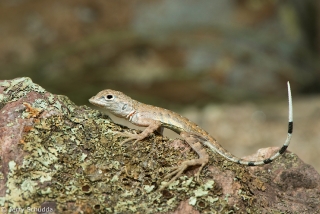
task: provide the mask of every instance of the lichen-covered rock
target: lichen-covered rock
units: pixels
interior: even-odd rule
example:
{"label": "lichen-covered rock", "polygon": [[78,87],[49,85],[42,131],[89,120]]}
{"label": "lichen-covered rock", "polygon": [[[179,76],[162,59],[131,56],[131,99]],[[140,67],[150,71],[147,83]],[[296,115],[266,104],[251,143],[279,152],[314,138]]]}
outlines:
{"label": "lichen-covered rock", "polygon": [[[195,181],[193,176],[196,169],[191,168],[175,182],[163,191],[158,191],[164,176],[175,166],[184,160],[194,158],[195,154],[180,140],[172,140],[156,135],[134,145],[129,143],[123,146],[118,145],[122,138],[116,132],[133,131],[113,123],[107,116],[85,106],[76,106],[66,97],[49,93],[28,78],[19,78],[0,82],[0,209],[6,211],[68,213],[217,213],[277,213],[281,212],[316,213],[320,210],[320,176],[313,168],[305,164],[289,151],[280,158],[267,166],[251,168],[234,164],[209,151],[210,161],[201,173],[200,181]],[[261,151],[251,159],[269,156],[276,148],[270,148]]]}

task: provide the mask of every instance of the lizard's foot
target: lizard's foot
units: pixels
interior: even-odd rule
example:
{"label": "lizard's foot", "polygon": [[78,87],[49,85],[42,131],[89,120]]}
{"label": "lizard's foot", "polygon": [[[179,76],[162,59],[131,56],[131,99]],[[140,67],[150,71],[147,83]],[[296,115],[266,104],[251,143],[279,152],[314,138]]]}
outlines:
{"label": "lizard's foot", "polygon": [[123,137],[128,137],[128,139],[123,140],[120,144],[121,146],[128,142],[135,140],[133,144],[134,145],[139,141],[140,141],[145,138],[143,137],[139,134],[135,134],[126,132],[122,133],[124,132],[118,132],[117,134]]}
{"label": "lizard's foot", "polygon": [[204,166],[207,164],[208,160],[204,158],[205,159],[197,159],[187,160],[183,162],[182,163],[181,165],[173,168],[174,171],[173,171],[164,177],[164,179],[171,177],[174,175],[175,175],[170,181],[163,185],[160,189],[161,190],[162,190],[168,186],[178,178],[179,178],[182,173],[190,166],[200,165],[200,167],[195,175],[196,176],[196,180],[199,181],[199,176]]}
{"label": "lizard's foot", "polygon": [[161,132],[161,125],[162,125],[160,121],[157,121],[151,120],[148,127],[142,132],[138,134],[134,134],[126,132],[124,133],[120,132],[119,134],[125,137],[127,137],[129,138],[125,140],[120,143],[120,145],[122,145],[130,141],[135,140],[133,144],[137,143],[137,142],[142,140],[149,136],[150,134],[154,132],[154,131],[159,129]]}

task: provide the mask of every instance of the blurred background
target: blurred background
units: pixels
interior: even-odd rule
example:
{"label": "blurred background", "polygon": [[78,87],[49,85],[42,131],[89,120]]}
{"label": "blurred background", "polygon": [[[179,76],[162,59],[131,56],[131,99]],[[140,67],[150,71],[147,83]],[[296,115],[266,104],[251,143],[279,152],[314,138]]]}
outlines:
{"label": "blurred background", "polygon": [[[206,129],[225,148],[240,157],[254,153],[259,148],[282,145],[286,138],[288,109],[286,82],[290,81],[293,92],[294,118],[295,120],[293,138],[289,149],[320,172],[320,132],[320,67],[319,63],[320,45],[320,2],[315,0],[298,0],[286,1],[226,0],[222,1],[200,0],[196,1],[176,0],[129,0],[106,1],[102,0],[1,0],[0,8],[0,79],[11,79],[23,76],[27,76],[51,93],[66,95],[78,105],[90,105],[87,99],[106,88],[119,90],[140,101],[173,110],[187,117]],[[177,137],[170,132],[166,132],[170,136]]]}

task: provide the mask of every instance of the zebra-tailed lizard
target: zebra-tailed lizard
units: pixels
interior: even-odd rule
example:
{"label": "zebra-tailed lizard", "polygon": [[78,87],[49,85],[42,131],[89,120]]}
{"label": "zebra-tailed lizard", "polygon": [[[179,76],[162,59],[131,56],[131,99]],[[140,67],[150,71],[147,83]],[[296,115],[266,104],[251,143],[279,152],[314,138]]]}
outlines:
{"label": "zebra-tailed lizard", "polygon": [[163,128],[168,128],[181,135],[185,140],[199,156],[199,159],[185,160],[180,166],[174,167],[172,172],[165,176],[165,178],[173,177],[170,181],[165,184],[161,189],[167,186],[179,177],[188,166],[200,165],[200,167],[196,174],[196,178],[199,178],[199,175],[202,169],[209,161],[209,157],[202,145],[203,144],[210,148],[214,152],[216,152],[230,161],[240,164],[250,166],[254,166],[268,164],[285,152],[290,142],[293,129],[292,102],[290,85],[288,81],[289,120],[287,138],[280,150],[267,159],[256,161],[248,161],[238,158],[227,151],[212,137],[205,131],[197,125],[186,118],[172,111],[158,107],[141,103],[127,96],[121,92],[108,89],[100,92],[89,100],[92,104],[106,109],[116,116],[121,118],[125,118],[133,124],[138,126],[147,127],[144,131],[139,134],[125,133],[120,134],[129,137],[120,144],[135,140],[135,143],[142,140],[147,137],[156,130],[162,132]]}

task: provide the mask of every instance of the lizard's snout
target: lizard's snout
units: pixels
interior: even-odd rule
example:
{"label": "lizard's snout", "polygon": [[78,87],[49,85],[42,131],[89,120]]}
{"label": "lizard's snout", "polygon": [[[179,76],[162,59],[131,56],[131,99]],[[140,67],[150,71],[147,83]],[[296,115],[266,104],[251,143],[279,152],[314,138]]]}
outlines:
{"label": "lizard's snout", "polygon": [[92,96],[89,100],[90,103],[97,106],[102,106],[101,100],[100,102],[98,99],[96,99],[95,95],[93,98]]}

